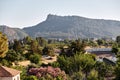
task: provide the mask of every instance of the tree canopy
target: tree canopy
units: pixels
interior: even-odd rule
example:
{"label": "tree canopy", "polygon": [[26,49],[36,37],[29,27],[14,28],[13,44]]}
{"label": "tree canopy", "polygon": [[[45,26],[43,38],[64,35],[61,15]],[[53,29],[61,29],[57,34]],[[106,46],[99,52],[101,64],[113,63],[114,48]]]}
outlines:
{"label": "tree canopy", "polygon": [[0,57],[5,57],[6,53],[8,50],[8,41],[7,37],[0,32]]}

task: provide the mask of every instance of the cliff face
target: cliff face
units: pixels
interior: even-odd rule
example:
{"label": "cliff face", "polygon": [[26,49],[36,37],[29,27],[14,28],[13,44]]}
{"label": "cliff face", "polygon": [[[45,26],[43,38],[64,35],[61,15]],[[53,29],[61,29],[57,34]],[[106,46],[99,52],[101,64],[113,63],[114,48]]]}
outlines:
{"label": "cliff face", "polygon": [[84,38],[90,38],[97,37],[95,38],[104,37],[115,37],[119,35],[120,33],[120,21],[110,20],[96,19],[92,19],[83,17],[75,16],[61,16],[53,15],[49,14],[47,17],[47,19],[41,23],[38,24],[34,26],[25,28],[23,30],[31,36],[33,37],[40,36],[50,38],[79,38],[77,37]]}
{"label": "cliff face", "polygon": [[21,39],[25,37],[25,36],[29,36],[22,30],[17,28],[11,28],[7,26],[3,25],[0,26],[0,31],[5,34],[6,34],[9,40],[17,39]]}
{"label": "cliff face", "polygon": [[46,20],[34,26],[23,28],[25,29],[11,28],[7,26],[0,26],[0,31],[4,33],[8,36],[9,40],[14,39],[20,39],[25,37],[26,36],[37,37],[39,36],[47,38],[63,38],[63,39],[67,38],[71,39],[75,38],[73,39],[82,38],[92,38],[109,37],[115,37],[119,35],[120,35],[120,21],[110,20],[96,19],[92,19],[83,17],[75,16],[62,16],[52,15],[50,14],[48,15]]}

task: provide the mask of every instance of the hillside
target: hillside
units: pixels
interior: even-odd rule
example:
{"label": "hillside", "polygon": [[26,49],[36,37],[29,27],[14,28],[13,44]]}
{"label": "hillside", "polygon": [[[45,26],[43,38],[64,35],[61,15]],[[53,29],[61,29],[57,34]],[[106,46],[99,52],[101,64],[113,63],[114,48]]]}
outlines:
{"label": "hillside", "polygon": [[7,35],[8,39],[10,40],[17,39],[21,39],[25,37],[26,36],[28,36],[28,34],[27,34],[22,30],[18,28],[11,28],[7,26],[3,25],[1,25],[0,28],[0,32],[2,32]]}
{"label": "hillside", "polygon": [[25,28],[23,30],[31,36],[33,37],[40,36],[50,38],[79,38],[77,37],[83,38],[87,38],[85,37],[89,38],[97,37],[95,38],[103,37],[115,37],[120,34],[120,21],[110,20],[96,19],[92,19],[83,17],[75,16],[61,16],[53,15],[49,14],[47,17],[47,19],[41,23],[37,24],[37,25]]}

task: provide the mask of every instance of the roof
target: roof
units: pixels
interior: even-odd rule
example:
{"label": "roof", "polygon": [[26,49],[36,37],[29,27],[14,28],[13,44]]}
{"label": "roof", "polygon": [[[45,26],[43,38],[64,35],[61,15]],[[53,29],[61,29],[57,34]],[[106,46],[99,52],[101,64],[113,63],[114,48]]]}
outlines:
{"label": "roof", "polygon": [[2,66],[0,66],[0,77],[12,77],[18,74],[20,74],[20,71],[10,68]]}

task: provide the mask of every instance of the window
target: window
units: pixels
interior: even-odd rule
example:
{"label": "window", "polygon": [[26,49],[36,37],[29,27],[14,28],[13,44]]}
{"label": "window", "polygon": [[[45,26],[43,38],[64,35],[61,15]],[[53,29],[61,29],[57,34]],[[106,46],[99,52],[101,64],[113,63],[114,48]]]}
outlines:
{"label": "window", "polygon": [[17,76],[17,80],[19,80],[19,76]]}

